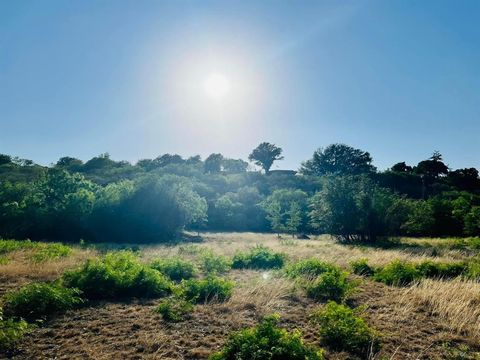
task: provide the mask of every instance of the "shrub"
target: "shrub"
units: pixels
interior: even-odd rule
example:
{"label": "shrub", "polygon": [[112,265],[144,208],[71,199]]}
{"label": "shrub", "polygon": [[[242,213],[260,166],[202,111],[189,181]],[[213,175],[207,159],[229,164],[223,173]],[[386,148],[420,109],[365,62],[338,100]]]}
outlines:
{"label": "shrub", "polygon": [[3,303],[5,315],[9,317],[13,317],[22,318],[28,321],[34,321],[43,320],[56,313],[71,309],[82,303],[79,290],[74,288],[66,288],[58,283],[31,283],[16,291],[10,293],[5,296]]}
{"label": "shrub", "polygon": [[35,262],[43,262],[45,261],[69,256],[72,252],[72,248],[68,246],[58,243],[54,243],[46,244],[40,243],[38,249],[30,258]]}
{"label": "shrub", "polygon": [[374,280],[382,282],[388,285],[403,286],[407,285],[413,282],[421,277],[421,273],[414,265],[410,263],[406,263],[396,260],[385,266],[386,267],[381,268],[374,274]]}
{"label": "shrub", "polygon": [[332,270],[322,274],[314,280],[307,283],[306,288],[307,296],[317,300],[328,300],[343,301],[352,291],[355,285],[347,280],[348,273],[336,270]]}
{"label": "shrub", "polygon": [[248,252],[241,253],[243,252],[238,253],[233,257],[232,268],[238,269],[242,269],[246,268],[251,269],[266,269],[279,268],[283,267],[285,260],[286,256],[284,254],[271,252],[271,250],[265,247],[261,246],[256,246]]}
{"label": "shrub", "polygon": [[150,264],[150,267],[158,271],[167,276],[174,281],[180,281],[184,279],[189,279],[195,276],[196,270],[194,265],[192,262],[178,258],[169,258],[171,259],[157,260]]}
{"label": "shrub", "polygon": [[448,278],[457,277],[461,275],[466,271],[467,267],[466,263],[441,263],[430,261],[424,261],[416,266],[422,277],[435,278]]}
{"label": "shrub", "polygon": [[192,303],[188,301],[182,299],[176,298],[169,298],[162,301],[155,310],[157,313],[161,314],[163,319],[170,322],[179,322],[184,320],[187,314],[193,311],[194,307]]}
{"label": "shrub", "polygon": [[285,271],[288,276],[293,278],[302,276],[308,278],[314,278],[326,272],[335,270],[339,270],[339,268],[332,264],[325,262],[319,260],[314,258],[300,261],[290,264],[286,267]]}
{"label": "shrub", "polygon": [[17,250],[33,248],[38,244],[29,240],[4,240],[0,239],[0,254],[6,254]]}
{"label": "shrub", "polygon": [[374,274],[375,270],[368,264],[367,259],[360,259],[350,263],[351,268],[353,272],[354,273],[358,275],[367,276],[371,276]]}
{"label": "shrub", "polygon": [[227,300],[231,295],[234,284],[233,282],[214,276],[210,276],[205,279],[200,280],[194,279],[187,280],[182,282],[183,292],[186,299],[193,302],[200,303],[215,301],[221,302]]}
{"label": "shrub", "polygon": [[315,349],[304,344],[301,338],[301,333],[297,330],[292,333],[278,327],[278,316],[268,316],[256,327],[242,330],[231,335],[225,347],[219,352],[212,354],[208,360],[226,360],[245,359],[268,360],[282,359],[283,360],[323,360],[322,351]]}
{"label": "shrub", "polygon": [[34,249],[35,251],[31,257],[34,262],[42,262],[48,260],[67,256],[71,254],[72,250],[70,247],[59,243],[49,243],[33,242],[29,240],[0,240],[0,255],[4,255],[17,250]]}
{"label": "shrub", "polygon": [[4,265],[8,264],[9,260],[10,261],[8,257],[5,255],[0,255],[0,265]]}
{"label": "shrub", "polygon": [[474,261],[470,261],[467,266],[467,268],[465,272],[465,277],[469,279],[476,280],[480,280],[480,261],[478,260]]}
{"label": "shrub", "polygon": [[12,319],[4,319],[2,310],[0,307],[0,352],[5,352],[13,349],[15,346],[29,330],[28,325],[26,321],[22,319],[17,321]]}
{"label": "shrub", "polygon": [[85,296],[90,299],[114,298],[119,297],[160,297],[170,294],[172,290],[172,284],[166,277],[156,270],[150,268],[140,263],[133,253],[125,251],[112,252],[100,259],[87,261],[82,268],[64,274],[64,281],[68,286],[80,288]]}
{"label": "shrub", "polygon": [[312,321],[320,326],[320,334],[322,338],[322,342],[333,349],[338,350],[344,350],[356,354],[366,356],[370,350],[375,351],[378,347],[378,334],[368,326],[364,319],[358,316],[355,311],[346,306],[330,301],[326,305],[322,310],[313,313],[311,316]]}
{"label": "shrub", "polygon": [[229,271],[231,267],[231,260],[223,256],[217,255],[210,251],[203,253],[201,258],[202,264],[202,269],[205,273],[210,274],[217,274],[224,273]]}

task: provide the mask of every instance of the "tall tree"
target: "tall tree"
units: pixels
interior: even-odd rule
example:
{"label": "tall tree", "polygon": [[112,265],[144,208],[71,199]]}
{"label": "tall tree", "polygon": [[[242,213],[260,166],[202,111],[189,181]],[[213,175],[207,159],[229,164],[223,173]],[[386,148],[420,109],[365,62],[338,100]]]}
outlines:
{"label": "tall tree", "polygon": [[205,173],[219,173],[221,170],[222,166],[223,156],[219,153],[212,153],[205,159],[204,163],[204,167]]}
{"label": "tall tree", "polygon": [[287,229],[292,235],[292,237],[294,237],[302,223],[302,214],[300,205],[296,202],[293,202],[290,207],[290,208],[287,213],[288,217],[288,219],[286,225]]}
{"label": "tall tree", "polygon": [[267,142],[263,142],[256,147],[249,156],[248,159],[264,169],[265,173],[268,174],[272,165],[274,161],[281,160],[285,157],[281,156],[283,150],[275,145]]}
{"label": "tall tree", "polygon": [[332,144],[324,148],[320,148],[314,152],[312,159],[308,160],[302,164],[300,171],[302,174],[319,176],[324,175],[357,175],[372,172],[376,170],[372,164],[372,157],[368,152],[343,144]]}
{"label": "tall tree", "polygon": [[429,159],[421,161],[414,169],[417,174],[423,175],[429,179],[436,179],[441,176],[446,176],[449,171],[448,166],[444,164],[442,156],[438,151],[435,151]]}
{"label": "tall tree", "polygon": [[224,171],[231,174],[236,173],[242,173],[246,172],[248,165],[248,163],[240,159],[232,159],[224,158],[222,162],[222,166]]}

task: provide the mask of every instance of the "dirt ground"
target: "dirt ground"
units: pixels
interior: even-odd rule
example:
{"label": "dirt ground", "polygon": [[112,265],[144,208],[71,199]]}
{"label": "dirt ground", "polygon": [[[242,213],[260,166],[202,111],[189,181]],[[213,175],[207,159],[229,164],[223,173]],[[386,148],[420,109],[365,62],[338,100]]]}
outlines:
{"label": "dirt ground", "polygon": [[[274,274],[250,270],[235,270],[226,275],[237,283],[232,297],[227,303],[198,305],[186,321],[178,323],[168,323],[152,310],[160,300],[134,300],[126,302],[98,302],[58,316],[32,331],[19,346],[18,351],[7,356],[15,359],[207,359],[208,355],[222,347],[231,332],[254,325],[266,314],[275,312],[281,315],[281,325],[289,330],[298,329],[302,332],[305,342],[321,347],[321,340],[314,325],[309,322],[309,314],[315,309],[324,305],[307,298],[292,281],[278,277]],[[381,333],[381,352],[372,355],[370,359],[474,359],[474,353],[480,351],[478,340],[473,333],[454,331],[445,318],[414,298],[414,292],[407,292],[402,288],[391,287],[352,275],[357,280],[361,280],[360,286],[350,300],[351,306],[361,306],[367,323]],[[280,241],[273,235],[243,234],[206,234],[204,242],[186,248],[184,243],[174,246],[150,246],[142,251],[145,262],[157,257],[180,254],[186,257],[194,257],[195,247],[206,247],[214,249],[218,253],[230,255],[255,243],[261,243],[286,253],[292,258],[318,257],[336,262],[343,266],[353,259],[364,257],[370,259],[375,263],[383,263],[395,258],[423,259],[429,257],[428,251],[412,253],[410,249],[357,249],[335,244],[330,240],[323,238],[304,241]],[[40,269],[32,276],[25,276],[27,270],[18,270],[20,275],[16,276],[14,270],[0,272],[0,293],[4,292],[31,280],[52,280],[65,269],[76,266],[94,253],[82,254],[64,264],[57,264],[58,272],[45,268],[45,273]],[[351,354],[332,352],[326,348],[326,358],[331,359],[356,359]],[[455,252],[440,254],[440,259],[454,259],[462,256]],[[468,357],[459,357],[462,349],[468,349]],[[16,267],[22,269],[20,259]]]}

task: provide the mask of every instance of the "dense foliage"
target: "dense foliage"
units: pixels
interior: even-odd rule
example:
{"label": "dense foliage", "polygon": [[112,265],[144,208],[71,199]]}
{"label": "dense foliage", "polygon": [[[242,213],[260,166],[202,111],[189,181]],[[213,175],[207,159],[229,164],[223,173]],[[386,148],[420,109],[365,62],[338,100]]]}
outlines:
{"label": "dense foliage", "polygon": [[185,279],[189,279],[195,276],[196,272],[196,269],[193,263],[189,261],[181,259],[180,257],[173,258],[161,259],[153,261],[150,265],[150,267],[160,272],[174,281],[180,281]]}
{"label": "dense foliage", "polygon": [[278,316],[271,315],[267,317],[256,327],[240,331],[231,335],[229,340],[225,346],[221,351],[210,356],[209,360],[228,360],[245,359],[268,360],[320,360],[324,359],[322,351],[305,345],[301,337],[301,333],[297,330],[291,333],[277,326],[279,320]]}
{"label": "dense foliage", "polygon": [[192,279],[184,281],[182,283],[184,297],[189,301],[198,303],[215,302],[222,302],[230,298],[234,286],[234,282],[215,276],[208,276],[207,278],[199,280],[197,279]]}
{"label": "dense foliage", "polygon": [[242,159],[229,159],[220,154],[211,154],[204,162],[197,156],[185,159],[178,155],[165,154],[153,159],[141,159],[134,165],[124,161],[114,161],[105,153],[85,162],[71,157],[63,157],[50,167],[37,165],[30,161],[1,154],[0,171],[0,237],[15,238],[132,242],[170,241],[184,230],[265,231],[294,234],[311,232],[331,233],[343,242],[376,241],[378,237],[391,235],[454,236],[480,236],[480,179],[476,168],[450,170],[438,152],[413,167],[399,161],[386,171],[378,172],[369,153],[343,144],[334,144],[315,152],[311,159],[303,163],[299,173],[287,170],[271,170],[272,163],[282,159],[282,149],[272,144],[262,143],[250,155],[249,159],[264,169],[263,173],[253,171]]}
{"label": "dense foliage", "polygon": [[261,246],[257,246],[246,252],[239,252],[234,255],[232,262],[232,268],[237,269],[272,269],[284,267],[283,266],[286,256],[286,254],[276,253],[265,247]]}
{"label": "dense foliage", "polygon": [[7,294],[2,301],[3,303],[4,314],[9,317],[20,318],[32,322],[46,319],[50,316],[56,313],[71,309],[83,302],[80,290],[73,288],[67,288],[58,283],[31,283],[18,290]]}
{"label": "dense foliage", "polygon": [[0,307],[0,351],[5,353],[10,350],[12,350],[15,346],[29,330],[28,325],[26,321],[21,319],[20,320],[8,319],[4,318],[2,309]]}
{"label": "dense foliage", "polygon": [[190,302],[180,298],[169,298],[162,300],[156,308],[155,311],[160,314],[165,321],[170,322],[179,322],[185,320],[186,316],[193,311],[194,305]]}
{"label": "dense foliage", "polygon": [[446,263],[427,260],[422,262],[416,263],[395,260],[381,267],[374,268],[369,265],[365,259],[357,261],[351,263],[352,270],[357,274],[367,276],[373,276],[374,280],[390,285],[399,286],[405,286],[410,284],[423,278],[446,279],[460,277],[478,281],[480,278],[480,262],[477,257],[459,262],[452,262]]}
{"label": "dense foliage", "polygon": [[140,263],[133,253],[124,251],[109,253],[101,259],[89,260],[79,269],[70,271],[64,274],[63,278],[64,282],[67,286],[80,289],[85,297],[89,299],[106,299],[128,297],[160,297],[170,294],[172,290],[172,283],[160,272]]}
{"label": "dense foliage", "polygon": [[324,308],[312,314],[311,318],[314,323],[318,324],[320,328],[319,332],[323,343],[336,350],[345,350],[355,354],[360,355],[365,358],[374,353],[378,347],[378,334],[371,328],[368,325],[363,318],[358,315],[355,311],[344,305],[338,304],[330,300]]}

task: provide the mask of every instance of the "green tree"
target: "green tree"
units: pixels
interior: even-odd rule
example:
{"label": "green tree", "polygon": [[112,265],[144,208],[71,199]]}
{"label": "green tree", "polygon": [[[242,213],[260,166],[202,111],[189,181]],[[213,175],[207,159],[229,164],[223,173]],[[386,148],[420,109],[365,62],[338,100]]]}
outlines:
{"label": "green tree", "polygon": [[219,173],[222,169],[222,165],[223,157],[221,154],[217,153],[212,153],[205,159],[204,163],[204,167],[205,173]]}
{"label": "green tree", "polygon": [[300,205],[296,202],[293,202],[291,205],[289,210],[287,214],[288,215],[288,219],[286,225],[287,229],[292,235],[292,237],[294,237],[302,223],[302,217]]}
{"label": "green tree", "polygon": [[378,236],[387,234],[389,229],[385,215],[393,204],[394,196],[385,190],[379,188],[368,178],[364,176],[347,176],[343,177],[328,177],[325,181],[323,188],[312,197],[310,217],[312,226],[319,231],[334,235],[340,242],[374,242]]}
{"label": "green tree", "polygon": [[248,163],[240,159],[229,159],[225,158],[222,162],[222,166],[224,171],[228,173],[234,174],[235,173],[242,173],[246,172],[248,165]]}
{"label": "green tree", "polygon": [[308,160],[302,164],[300,171],[302,174],[319,176],[324,175],[355,175],[374,172],[375,168],[372,164],[372,158],[368,152],[343,144],[331,144],[324,149],[321,148],[314,152],[312,159]]}
{"label": "green tree", "polygon": [[275,145],[267,142],[263,142],[256,147],[249,156],[248,159],[264,169],[266,175],[268,174],[272,165],[274,161],[281,160],[285,157],[281,156],[283,150]]}
{"label": "green tree", "polygon": [[443,163],[443,159],[441,154],[436,150],[429,159],[421,161],[417,165],[414,170],[416,173],[424,176],[428,179],[436,179],[441,176],[446,176],[449,171],[448,166]]}
{"label": "green tree", "polygon": [[283,219],[283,216],[280,203],[277,201],[272,201],[264,204],[264,209],[266,213],[266,217],[270,223],[272,230],[277,233],[278,236],[280,236],[280,233],[286,230]]}

